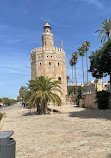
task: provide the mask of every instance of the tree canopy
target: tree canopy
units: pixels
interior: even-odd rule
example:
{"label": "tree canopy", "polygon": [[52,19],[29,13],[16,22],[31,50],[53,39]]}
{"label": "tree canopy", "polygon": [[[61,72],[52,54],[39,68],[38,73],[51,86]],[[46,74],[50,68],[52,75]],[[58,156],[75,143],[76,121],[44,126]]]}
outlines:
{"label": "tree canopy", "polygon": [[102,22],[102,26],[99,26],[97,31],[95,32],[100,32],[99,36],[98,37],[98,38],[101,43],[105,43],[106,39],[110,40],[108,39],[110,38],[111,24],[111,17],[108,21],[108,19],[106,19]]}
{"label": "tree canopy", "polygon": [[108,75],[110,75],[110,85],[111,83],[111,40],[107,40],[109,41],[107,42],[103,45],[103,47],[98,50],[97,49],[94,53],[93,51],[92,54],[89,58],[90,58],[90,70],[88,71],[92,72],[92,76],[98,78],[98,79],[104,77]]}
{"label": "tree canopy", "polygon": [[39,76],[41,77],[36,77],[35,80],[30,80],[28,84],[28,88],[29,88],[31,93],[29,99],[29,103],[36,106],[37,108],[37,110],[38,114],[42,113],[46,114],[47,113],[47,109],[48,103],[49,102],[51,101],[56,103],[58,106],[61,105],[61,100],[59,96],[58,95],[58,94],[62,94],[61,89],[61,83],[58,81],[52,81],[52,78],[50,78],[43,76]]}

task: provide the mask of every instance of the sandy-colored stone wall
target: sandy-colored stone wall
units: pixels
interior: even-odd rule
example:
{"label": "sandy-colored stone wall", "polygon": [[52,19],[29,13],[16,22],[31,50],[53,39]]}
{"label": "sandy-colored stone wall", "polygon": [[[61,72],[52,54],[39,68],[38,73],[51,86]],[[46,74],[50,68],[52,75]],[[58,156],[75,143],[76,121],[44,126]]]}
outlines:
{"label": "sandy-colored stone wall", "polygon": [[98,104],[94,102],[96,102],[96,93],[91,93],[93,94],[85,94],[84,97],[84,107],[89,108],[99,109],[98,108]]}

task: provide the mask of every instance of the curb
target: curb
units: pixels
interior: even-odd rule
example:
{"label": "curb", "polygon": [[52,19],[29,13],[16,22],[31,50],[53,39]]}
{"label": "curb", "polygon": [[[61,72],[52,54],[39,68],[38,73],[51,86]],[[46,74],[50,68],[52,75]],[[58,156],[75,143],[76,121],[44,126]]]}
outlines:
{"label": "curb", "polygon": [[1,131],[6,117],[6,114],[4,114],[2,120],[0,122],[0,131]]}

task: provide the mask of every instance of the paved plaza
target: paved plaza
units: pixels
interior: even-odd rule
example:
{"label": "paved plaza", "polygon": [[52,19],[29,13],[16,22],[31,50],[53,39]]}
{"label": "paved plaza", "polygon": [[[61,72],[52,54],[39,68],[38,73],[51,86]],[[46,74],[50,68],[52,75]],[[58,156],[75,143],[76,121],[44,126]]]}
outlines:
{"label": "paved plaza", "polygon": [[51,107],[57,109],[62,113],[54,113],[50,115],[31,115],[25,116],[20,112],[23,108],[21,104],[15,104],[14,106],[6,107],[0,110],[2,112],[6,111],[6,118],[2,130],[14,130],[14,134],[13,136],[17,143],[16,148],[16,158],[111,158],[111,110],[99,110],[87,109],[76,107],[72,105],[65,105],[61,107]]}

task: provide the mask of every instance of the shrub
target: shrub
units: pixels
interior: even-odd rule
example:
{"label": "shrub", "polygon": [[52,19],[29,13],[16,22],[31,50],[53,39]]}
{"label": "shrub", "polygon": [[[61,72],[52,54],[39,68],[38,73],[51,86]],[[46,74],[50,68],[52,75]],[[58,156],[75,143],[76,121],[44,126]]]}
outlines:
{"label": "shrub", "polygon": [[9,99],[9,104],[13,104],[17,102],[17,100],[13,99]]}
{"label": "shrub", "polygon": [[2,99],[3,103],[7,105],[11,105],[10,104],[9,98],[5,97],[3,98]]}
{"label": "shrub", "polygon": [[5,97],[3,98],[2,99],[3,103],[9,106],[9,105],[13,104],[17,102],[18,101],[14,99],[10,99],[6,97]]}
{"label": "shrub", "polygon": [[0,113],[0,121],[2,119],[3,115],[4,114]]}
{"label": "shrub", "polygon": [[102,90],[104,91],[96,92],[96,96],[97,100],[96,103],[98,103],[98,108],[101,109],[108,109],[109,107],[109,92]]}

